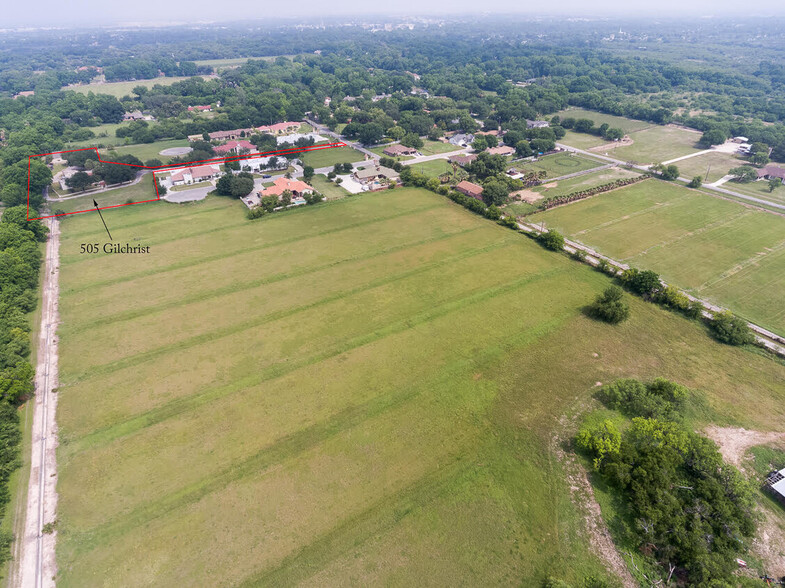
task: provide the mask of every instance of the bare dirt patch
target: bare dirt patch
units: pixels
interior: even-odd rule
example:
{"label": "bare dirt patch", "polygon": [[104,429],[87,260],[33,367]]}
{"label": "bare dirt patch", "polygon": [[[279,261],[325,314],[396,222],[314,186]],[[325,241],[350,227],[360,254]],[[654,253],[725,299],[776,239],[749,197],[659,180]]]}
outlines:
{"label": "bare dirt patch", "polygon": [[532,204],[539,200],[543,198],[542,194],[535,192],[531,190],[524,189],[511,193],[511,197],[515,200],[525,201],[526,202]]}
{"label": "bare dirt patch", "polygon": [[[712,426],[705,428],[705,434],[717,444],[724,459],[737,467],[744,473],[749,475],[744,466],[745,455],[750,448],[759,445],[772,444],[785,446],[785,432],[763,432],[747,430],[742,428],[727,428]],[[766,563],[766,573],[778,577],[785,575],[785,529],[781,521],[768,508],[759,508],[762,517],[759,523],[758,532],[752,543],[751,551]]]}
{"label": "bare dirt patch", "polygon": [[558,182],[551,182],[547,184],[542,185],[544,186],[542,187],[549,188],[554,188],[558,186]]}
{"label": "bare dirt patch", "polygon": [[705,429],[705,434],[717,444],[724,459],[744,472],[743,458],[748,449],[754,446],[785,440],[785,432],[763,432],[748,430],[741,428],[733,428],[710,426]]}
{"label": "bare dirt patch", "polygon": [[591,548],[603,561],[608,569],[618,577],[625,588],[633,588],[638,586],[617,549],[602,517],[601,509],[596,499],[585,469],[573,453],[564,450],[565,440],[574,435],[577,429],[576,417],[571,418],[565,417],[560,418],[558,430],[551,439],[551,449],[567,473],[567,479],[572,501],[583,514]]}

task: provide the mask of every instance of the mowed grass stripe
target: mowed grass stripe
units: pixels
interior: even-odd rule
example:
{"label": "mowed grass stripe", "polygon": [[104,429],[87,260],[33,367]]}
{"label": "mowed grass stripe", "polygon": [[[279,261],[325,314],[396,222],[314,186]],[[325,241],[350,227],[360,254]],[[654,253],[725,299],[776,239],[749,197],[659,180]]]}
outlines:
{"label": "mowed grass stripe", "polygon": [[[67,288],[61,297],[71,296],[100,287],[119,284],[147,276],[155,275],[185,268],[194,268],[218,260],[224,260],[231,257],[248,253],[249,248],[238,239],[237,248],[214,255],[207,255],[199,254],[190,259],[170,264],[164,267],[160,267],[142,262],[142,265],[147,265],[148,269],[130,274],[118,275],[114,278],[91,281],[85,278],[79,287]],[[302,241],[305,237],[320,237],[364,227],[369,225],[401,219],[408,216],[415,216],[422,212],[441,208],[437,205],[432,204],[416,209],[403,211],[380,218],[375,218],[364,220],[354,223],[348,223],[306,235],[295,235],[272,242],[253,246],[254,251],[260,251]],[[112,275],[110,271],[103,274],[105,268],[100,268],[98,272],[99,276]],[[103,259],[85,257],[83,262],[93,262]],[[112,266],[116,265],[116,260],[103,262]],[[62,271],[67,272],[74,268],[65,265]],[[79,274],[84,275],[86,270],[81,270]],[[182,239],[174,242],[179,244]],[[256,226],[262,226],[259,222]],[[103,258],[111,258],[110,255]]]}
{"label": "mowed grass stripe", "polygon": [[[302,313],[376,289],[451,265],[506,247],[512,247],[510,241],[501,241],[477,249],[464,251],[449,258],[422,265],[396,275],[387,276],[349,290],[337,292],[309,303],[254,317],[247,317],[238,323],[211,329],[201,334],[144,351],[136,352],[132,349],[130,355],[102,364],[93,364],[84,371],[74,373],[73,365],[70,369],[73,378],[79,381],[140,365],[152,359],[162,357],[167,354],[181,353],[193,347],[207,343],[213,343],[225,338],[253,330],[263,325]],[[127,350],[126,341],[119,341],[118,349]],[[93,359],[89,354],[79,356],[92,363]],[[97,347],[102,347],[99,341]],[[201,322],[206,325],[210,323]]]}
{"label": "mowed grass stripe", "polygon": [[83,321],[80,325],[66,327],[69,334],[76,334],[99,327],[104,327],[119,322],[125,322],[141,317],[163,312],[175,308],[220,297],[229,294],[233,294],[311,274],[353,263],[367,261],[380,257],[417,248],[421,246],[454,239],[477,231],[483,227],[476,226],[454,233],[440,235],[412,242],[407,242],[380,250],[372,250],[348,257],[339,258],[319,265],[305,267],[292,271],[275,274],[244,283],[239,287],[233,284],[210,290],[201,290],[179,299],[130,311],[117,313],[110,316],[101,316],[92,321]]}
{"label": "mowed grass stripe", "polygon": [[[190,394],[204,388],[228,382],[230,377],[242,376],[259,368],[255,365],[244,371],[234,370],[228,373],[209,372],[202,369],[216,354],[207,353],[203,359],[191,358],[196,365],[191,378],[181,374],[180,361],[175,362],[176,357],[156,358],[141,371],[135,368],[121,370],[83,382],[71,382],[61,379],[61,388],[66,394],[73,385],[78,390],[80,401],[91,407],[89,411],[60,411],[59,419],[62,429],[70,431],[71,436],[102,428],[110,422],[122,420],[173,398]],[[486,248],[496,242],[520,241],[516,235],[505,231],[481,232],[484,238],[478,239],[474,232],[457,239],[421,247],[385,259],[385,264],[376,259],[366,262],[361,266],[354,265],[318,275],[319,283],[312,282],[313,275],[285,283],[284,289],[266,290],[271,296],[264,296],[265,289],[254,295],[263,297],[266,301],[257,303],[249,296],[257,313],[274,311],[309,303],[339,291],[396,275],[420,264],[459,254],[462,249],[470,250],[483,242]],[[190,316],[187,308],[182,313],[170,311],[167,317],[179,322],[186,315],[193,328],[201,328],[202,316],[208,316],[209,309],[194,309]],[[146,331],[150,345],[167,340],[170,321],[153,318],[144,324],[159,325],[158,331],[151,334]],[[69,357],[82,354],[83,348],[67,348]],[[218,322],[225,320],[220,308],[211,314]],[[101,334],[104,338],[113,334],[109,331]],[[121,340],[120,345],[129,340],[130,335]],[[287,295],[286,284],[290,287],[291,294]],[[61,335],[69,340],[68,331]],[[328,283],[323,287],[318,287],[320,283]],[[182,333],[188,333],[184,325]]]}
{"label": "mowed grass stripe", "polygon": [[362,512],[341,522],[329,531],[272,567],[261,570],[249,576],[238,584],[238,588],[249,588],[261,586],[291,586],[298,585],[339,557],[375,538],[389,533],[407,516],[416,510],[423,509],[448,494],[450,489],[476,468],[476,456],[469,454],[427,474],[393,496],[384,497]]}
{"label": "mowed grass stripe", "polygon": [[[363,431],[376,431],[381,423],[388,423],[392,412],[410,416],[394,418],[402,423],[420,422],[423,415],[431,415],[428,426],[412,425],[434,436],[444,426],[457,420],[472,419],[459,429],[463,438],[472,438],[470,431],[478,424],[468,415],[481,413],[492,401],[494,393],[490,381],[477,383],[470,376],[475,370],[483,370],[513,348],[530,345],[562,326],[567,319],[574,317],[577,310],[561,306],[561,312],[543,323],[533,316],[529,328],[511,332],[509,338],[498,333],[498,344],[485,347],[472,356],[455,359],[428,381],[417,382],[413,391],[395,389],[389,397],[375,399],[358,414],[354,409],[301,434],[285,439],[251,457],[248,461],[226,467],[222,474],[205,476],[200,483],[176,493],[85,533],[71,526],[66,526],[75,554],[91,552],[96,549],[113,551],[115,540],[175,517],[186,516],[209,495],[224,491],[229,485],[235,486],[246,478],[263,481],[269,473],[276,476],[289,469],[298,461],[310,461],[310,454],[323,451],[324,445],[344,444],[335,437],[366,437]],[[430,453],[455,453],[461,444],[445,441],[442,445]],[[350,451],[363,451],[353,443],[349,443]],[[417,445],[408,434],[405,443]],[[392,478],[388,477],[389,486],[394,486]],[[507,303],[500,300],[500,307]],[[421,456],[420,461],[428,458]]]}
{"label": "mowed grass stripe", "polygon": [[[280,273],[283,267],[289,272],[299,268],[313,267],[338,258],[355,256],[363,252],[384,249],[391,241],[401,244],[417,241],[437,235],[452,234],[478,225],[455,210],[445,211],[433,210],[403,221],[394,219],[372,224],[370,230],[364,227],[328,236],[317,236],[259,252],[250,247],[246,252],[200,265],[197,270],[191,267],[160,274],[154,274],[131,281],[99,288],[87,295],[72,298],[63,313],[63,321],[77,324],[84,320],[92,320],[97,316],[103,317],[182,299],[192,294],[229,285],[242,288],[243,284],[263,277]],[[211,276],[209,280],[204,279],[204,275]]]}
{"label": "mowed grass stripe", "polygon": [[366,334],[354,338],[331,348],[295,361],[284,361],[266,367],[257,374],[250,375],[228,385],[208,389],[196,394],[178,399],[128,420],[84,436],[77,440],[70,441],[68,451],[76,453],[90,446],[105,444],[115,439],[129,435],[137,431],[227,396],[264,381],[276,378],[366,345],[437,319],[482,301],[487,301],[499,295],[517,290],[525,286],[545,280],[567,271],[562,265],[537,274],[516,279],[510,282],[444,303]]}

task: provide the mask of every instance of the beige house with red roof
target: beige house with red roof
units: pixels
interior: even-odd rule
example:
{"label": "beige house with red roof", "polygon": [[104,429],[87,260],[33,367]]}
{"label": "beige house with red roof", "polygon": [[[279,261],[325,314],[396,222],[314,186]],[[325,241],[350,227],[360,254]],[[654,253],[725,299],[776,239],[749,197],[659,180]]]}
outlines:
{"label": "beige house with red roof", "polygon": [[220,168],[216,165],[202,165],[198,166],[177,169],[172,171],[170,179],[173,186],[195,183],[212,179],[220,175]]}
{"label": "beige house with red roof", "polygon": [[478,200],[482,200],[483,187],[468,181],[460,181],[455,187],[456,190],[470,197],[474,198]]}
{"label": "beige house with red roof", "polygon": [[277,135],[283,135],[298,131],[301,123],[297,122],[288,121],[266,126],[261,126],[257,128],[257,131],[268,134]]}
{"label": "beige house with red roof", "polygon": [[256,150],[256,146],[252,143],[246,140],[241,140],[237,141],[228,141],[226,144],[215,147],[214,152],[219,155],[224,155],[228,153],[235,153],[239,154],[243,149],[249,152]]}

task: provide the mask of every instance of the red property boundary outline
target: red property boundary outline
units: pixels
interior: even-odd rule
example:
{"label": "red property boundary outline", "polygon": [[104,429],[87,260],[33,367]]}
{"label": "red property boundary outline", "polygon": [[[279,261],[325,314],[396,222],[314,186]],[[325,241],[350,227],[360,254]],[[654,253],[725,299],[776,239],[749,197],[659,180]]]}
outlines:
{"label": "red property boundary outline", "polygon": [[247,154],[195,161],[170,165],[154,166],[141,166],[120,162],[102,160],[97,147],[92,147],[33,155],[28,156],[27,208],[26,217],[28,221],[59,217],[63,216],[138,204],[160,201],[157,184],[154,180],[156,198],[137,202],[95,207],[80,211],[76,211],[46,216],[30,218],[30,170],[32,158],[37,157],[90,150],[95,150],[98,162],[122,165],[143,169],[153,170],[153,177],[155,181],[155,170],[172,170],[184,167],[190,167],[196,164],[223,163],[230,161],[236,161],[261,156],[274,156],[347,146],[343,141],[323,145],[304,147],[295,147],[281,150],[265,152],[252,152]]}

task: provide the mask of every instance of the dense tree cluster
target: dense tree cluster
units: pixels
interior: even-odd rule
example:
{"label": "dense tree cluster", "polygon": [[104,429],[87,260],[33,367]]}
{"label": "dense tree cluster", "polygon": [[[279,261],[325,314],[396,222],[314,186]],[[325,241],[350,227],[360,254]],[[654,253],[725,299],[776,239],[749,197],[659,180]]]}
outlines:
{"label": "dense tree cluster", "polygon": [[576,445],[594,459],[594,465],[623,499],[634,525],[626,530],[640,542],[640,552],[661,570],[663,577],[670,578],[676,573],[691,585],[726,585],[711,582],[732,582],[737,567],[735,561],[755,532],[754,505],[751,489],[736,469],[725,463],[713,442],[686,429],[680,422],[689,393],[683,386],[660,378],[648,384],[627,378],[602,387],[596,395],[607,407],[615,409],[632,419],[631,425],[621,434],[612,420],[585,424],[578,433]]}
{"label": "dense tree cluster", "polygon": [[[0,220],[0,521],[2,519],[9,496],[7,484],[10,475],[19,464],[19,443],[21,435],[18,424],[17,404],[32,393],[34,371],[28,360],[30,352],[30,328],[27,315],[35,306],[41,254],[39,244],[46,239],[46,229],[39,221],[26,221],[26,204],[5,209]],[[3,533],[0,537],[0,562],[4,562],[10,555],[9,549],[10,537]]]}

